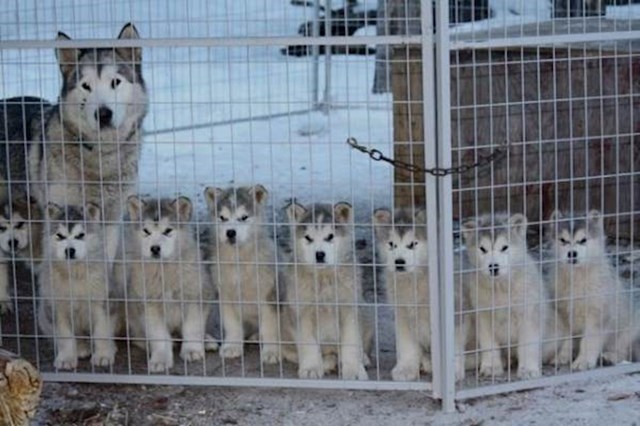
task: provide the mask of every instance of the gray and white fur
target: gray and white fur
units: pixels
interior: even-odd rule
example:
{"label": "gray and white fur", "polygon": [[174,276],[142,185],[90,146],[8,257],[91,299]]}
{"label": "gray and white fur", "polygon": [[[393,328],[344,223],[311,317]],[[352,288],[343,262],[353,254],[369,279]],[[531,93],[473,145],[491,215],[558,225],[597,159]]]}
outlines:
{"label": "gray and white fur", "polygon": [[[572,370],[587,370],[595,367],[600,356],[614,363],[631,359],[632,343],[640,334],[640,317],[634,319],[629,304],[631,292],[624,288],[616,272],[608,260],[605,246],[606,236],[604,232],[602,215],[596,210],[591,210],[586,217],[574,218],[559,211],[552,213],[548,233],[552,245],[554,256],[550,275],[559,317],[567,324],[572,333],[566,341],[562,352],[569,361],[573,361]],[[572,341],[575,336],[580,336],[577,358],[573,359]]]}
{"label": "gray and white fur", "polygon": [[477,340],[480,351],[480,375],[490,377],[501,376],[505,373],[502,351],[514,347],[518,365],[517,376],[523,379],[540,377],[543,358],[543,337],[549,309],[546,287],[538,266],[528,252],[526,240],[527,220],[523,214],[506,215],[497,214],[480,216],[462,223],[462,230],[469,262],[475,271],[468,272],[465,278],[473,308],[477,311]]}
{"label": "gray and white fur", "polygon": [[116,314],[110,309],[109,298],[110,294],[108,269],[104,260],[104,237],[101,224],[100,207],[89,202],[85,207],[49,205],[46,211],[45,230],[42,244],[43,250],[43,261],[40,266],[38,275],[40,292],[39,321],[40,328],[45,335],[54,339],[57,354],[53,365],[58,369],[73,369],[77,367],[79,359],[91,355],[91,363],[95,366],[106,367],[113,364],[116,351],[116,346],[113,338]]}
{"label": "gray and white fur", "polygon": [[191,221],[192,215],[192,203],[186,196],[173,199],[143,199],[137,196],[130,196],[127,201],[128,219],[125,226],[124,249],[120,251],[114,266],[115,278],[118,283],[119,293],[123,293],[126,300],[125,315],[130,337],[137,346],[149,350],[148,370],[152,372],[164,372],[174,366],[172,335],[179,335],[182,339],[180,355],[184,361],[199,361],[204,359],[206,334],[205,327],[213,294],[208,273],[201,260],[200,250]]}
{"label": "gray and white fur", "polygon": [[223,189],[211,187],[206,188],[204,192],[213,224],[211,231],[210,251],[212,261],[211,274],[218,290],[224,339],[220,349],[220,356],[224,358],[235,358],[243,356],[243,343],[246,338],[258,333],[261,349],[261,360],[265,363],[272,364],[280,361],[279,339],[279,325],[277,305],[276,274],[276,248],[271,238],[267,235],[263,217],[263,210],[269,192],[260,184],[253,186]]}
{"label": "gray and white fur", "polygon": [[14,196],[11,203],[0,204],[0,314],[12,310],[12,305],[9,293],[10,279],[15,268],[16,262],[23,262],[31,271],[39,262],[41,257],[42,219],[41,211],[33,199],[28,199],[23,196]]}
{"label": "gray and white fur", "polygon": [[373,326],[372,311],[363,306],[362,287],[362,270],[356,263],[353,236],[353,209],[347,202],[340,202],[334,205],[316,204],[306,206],[293,202],[285,209],[291,225],[293,260],[283,270],[286,286],[283,307],[283,331],[287,334],[285,340],[296,341],[297,354],[292,356],[288,350],[282,352],[288,360],[299,363],[298,374],[300,378],[319,378],[338,367],[341,378],[364,380],[369,379],[365,367],[369,363],[368,352],[372,343]]}
{"label": "gray and white fur", "polygon": [[[143,118],[147,111],[148,99],[141,69],[141,48],[108,48],[88,49],[60,48],[56,52],[62,78],[62,85],[58,104],[44,108],[44,102],[31,101],[32,106],[23,114],[19,123],[11,122],[12,132],[0,143],[7,144],[6,140],[29,138],[30,142],[26,148],[10,151],[12,170],[0,170],[5,194],[9,182],[12,193],[19,190],[34,196],[43,209],[50,201],[59,205],[81,205],[89,201],[101,207],[104,221],[117,221],[121,219],[126,198],[133,193],[137,181]],[[117,226],[113,225],[106,228],[108,259],[113,260],[117,244]],[[126,24],[117,39],[138,39],[139,35],[133,24]],[[59,33],[58,40],[70,40],[66,34]],[[6,156],[5,146],[1,146],[0,156]],[[27,189],[25,183],[27,174],[30,182]],[[0,158],[0,163],[5,164],[5,158]]]}
{"label": "gray and white fur", "polygon": [[[391,372],[392,379],[398,381],[411,381],[419,379],[420,371],[432,373],[431,344],[431,322],[429,289],[428,248],[426,214],[424,209],[399,208],[392,212],[386,209],[378,209],[374,212],[373,219],[377,244],[377,253],[384,268],[385,283],[389,302],[393,305],[395,318],[396,364]],[[467,316],[462,320],[456,316],[456,380],[463,380],[465,373],[464,352],[470,325]],[[455,307],[468,307],[468,299],[459,286],[455,286]]]}

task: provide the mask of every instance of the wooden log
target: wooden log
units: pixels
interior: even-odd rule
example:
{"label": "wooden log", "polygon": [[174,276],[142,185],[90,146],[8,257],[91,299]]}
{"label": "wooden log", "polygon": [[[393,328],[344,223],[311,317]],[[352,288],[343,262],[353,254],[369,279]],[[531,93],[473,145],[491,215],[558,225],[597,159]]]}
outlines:
{"label": "wooden log", "polygon": [[14,354],[0,348],[0,426],[25,426],[29,424],[29,419],[33,418],[39,403],[42,386],[42,381],[39,372],[27,361],[18,357]]}

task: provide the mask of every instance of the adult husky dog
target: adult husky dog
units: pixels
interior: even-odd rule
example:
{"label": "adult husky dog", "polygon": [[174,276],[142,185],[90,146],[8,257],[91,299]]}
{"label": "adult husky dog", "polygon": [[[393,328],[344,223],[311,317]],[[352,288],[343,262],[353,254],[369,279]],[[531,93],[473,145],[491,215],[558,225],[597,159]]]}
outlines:
{"label": "adult husky dog", "polygon": [[[9,170],[3,170],[2,181],[6,183],[11,177],[11,191],[26,189],[43,209],[50,201],[59,205],[83,205],[89,201],[103,208],[102,219],[108,222],[121,219],[125,198],[133,193],[137,182],[142,123],[147,111],[148,100],[141,70],[141,48],[108,48],[88,49],[60,48],[56,52],[63,80],[58,104],[45,108],[36,105],[28,109],[18,118],[22,123],[12,122],[10,126],[0,123],[0,127],[15,129],[4,137],[4,144],[28,135],[32,139],[26,149],[9,151],[15,158],[7,159],[5,146],[0,147],[0,163],[16,164]],[[109,260],[114,258],[117,239],[117,228],[110,226],[107,230]],[[136,39],[140,37],[133,24],[126,24],[117,39]],[[13,185],[13,176],[26,176],[23,166],[28,164],[29,189],[17,182]],[[57,40],[70,40],[67,35],[59,32]],[[0,117],[2,121],[10,117]]]}

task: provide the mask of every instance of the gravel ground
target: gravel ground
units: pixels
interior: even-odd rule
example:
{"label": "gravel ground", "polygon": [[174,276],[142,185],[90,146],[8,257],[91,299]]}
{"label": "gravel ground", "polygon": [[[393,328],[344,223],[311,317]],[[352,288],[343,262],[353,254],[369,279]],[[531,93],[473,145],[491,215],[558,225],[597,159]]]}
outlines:
{"label": "gravel ground", "polygon": [[577,382],[549,388],[469,400],[459,403],[457,413],[445,414],[440,412],[438,403],[431,400],[423,392],[359,391],[231,388],[164,386],[87,385],[49,383],[45,384],[41,406],[35,424],[60,425],[345,425],[499,425],[505,424],[556,425],[631,425],[640,425],[640,374]]}

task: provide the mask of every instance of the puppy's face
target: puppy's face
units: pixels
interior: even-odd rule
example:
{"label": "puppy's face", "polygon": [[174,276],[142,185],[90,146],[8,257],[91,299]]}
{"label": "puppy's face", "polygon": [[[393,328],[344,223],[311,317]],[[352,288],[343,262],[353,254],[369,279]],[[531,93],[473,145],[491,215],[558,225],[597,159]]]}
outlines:
{"label": "puppy's face", "polygon": [[28,246],[30,238],[29,231],[29,227],[26,221],[19,212],[13,212],[9,214],[4,214],[0,216],[0,248],[5,254],[10,255],[14,254],[19,251],[24,249]]}
{"label": "puppy's face", "polygon": [[86,259],[88,250],[87,243],[87,234],[82,223],[60,223],[52,228],[52,233],[49,238],[50,251],[56,260],[65,260],[69,261],[82,260]]}
{"label": "puppy's face", "polygon": [[552,245],[557,259],[562,263],[570,265],[579,265],[587,263],[591,260],[596,259],[600,259],[603,251],[604,241],[604,234],[602,220],[599,212],[594,210],[590,212],[587,218],[575,219],[568,218],[559,212],[554,212],[551,218],[550,233]]}
{"label": "puppy's face", "polygon": [[388,209],[379,209],[374,212],[373,219],[375,230],[378,250],[378,254],[388,270],[397,273],[409,273],[414,272],[416,268],[427,267],[428,260],[426,230],[426,219],[425,210],[417,209],[415,213],[409,209],[397,209],[393,215]]}
{"label": "puppy's face", "polygon": [[294,203],[287,207],[287,214],[293,227],[292,233],[294,248],[294,254],[297,262],[323,267],[338,265],[348,256],[349,252],[353,250],[350,224],[352,217],[352,207],[347,203],[341,202],[334,206],[321,204],[312,205],[307,207]]}
{"label": "puppy's face", "polygon": [[206,188],[204,193],[215,228],[217,238],[220,244],[241,245],[252,241],[262,221],[262,212],[267,199],[268,192],[264,186],[259,185],[225,189],[210,187]]}
{"label": "puppy's face", "polygon": [[526,242],[527,218],[521,214],[516,214],[508,218],[499,215],[495,217],[485,216],[462,223],[463,236],[467,249],[467,253],[470,263],[483,275],[496,278],[509,275],[510,269],[524,262],[527,249]]}
{"label": "puppy's face", "polygon": [[166,260],[171,259],[175,256],[177,244],[176,242],[177,231],[175,227],[168,218],[160,218],[160,221],[145,220],[142,225],[139,231],[141,254],[144,259]]}

